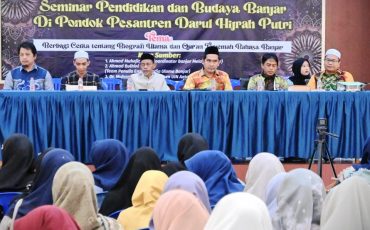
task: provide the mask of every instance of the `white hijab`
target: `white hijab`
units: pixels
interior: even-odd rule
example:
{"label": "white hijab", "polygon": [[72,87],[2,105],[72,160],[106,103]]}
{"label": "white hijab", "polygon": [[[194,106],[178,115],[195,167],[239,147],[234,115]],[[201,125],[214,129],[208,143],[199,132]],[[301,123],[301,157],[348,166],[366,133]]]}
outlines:
{"label": "white hijab", "polygon": [[265,197],[266,189],[268,183],[272,177],[281,172],[286,172],[282,164],[278,158],[274,155],[270,153],[263,152],[258,154],[253,157],[249,164],[247,173],[245,179],[246,185],[244,191],[255,195],[264,201],[265,201]]}
{"label": "white hijab", "polygon": [[344,230],[366,230],[370,229],[370,186],[369,179],[359,175],[355,175],[345,180],[340,184],[332,189],[329,193],[324,203],[321,218],[321,230],[335,230],[339,229]]}
{"label": "white hijab", "polygon": [[325,187],[321,178],[315,173],[308,169],[298,168],[300,169],[295,169],[289,172],[283,177],[280,185],[277,190],[276,199],[271,199],[269,193],[269,201],[268,205],[271,218],[274,229],[280,230],[300,229],[304,230],[315,229],[319,229],[322,204],[326,195]]}
{"label": "white hijab", "polygon": [[242,192],[235,192],[237,193],[232,193],[223,197],[216,205],[205,227],[205,230],[246,230],[250,229],[253,230],[272,230],[272,226],[268,211],[266,206],[262,200],[255,196],[251,194]]}

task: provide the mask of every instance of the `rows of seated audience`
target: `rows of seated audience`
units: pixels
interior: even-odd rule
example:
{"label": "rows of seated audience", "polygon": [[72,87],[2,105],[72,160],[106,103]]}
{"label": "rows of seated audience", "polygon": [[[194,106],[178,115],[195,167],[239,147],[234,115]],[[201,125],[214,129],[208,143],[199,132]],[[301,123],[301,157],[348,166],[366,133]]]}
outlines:
{"label": "rows of seated audience", "polygon": [[[361,163],[352,166],[341,172],[339,184],[327,191],[321,178],[311,170],[300,168],[286,172],[281,162],[273,153],[259,153],[251,159],[244,181],[238,179],[230,161],[223,152],[209,149],[207,141],[199,134],[187,133],[179,140],[177,156],[179,161],[162,165],[155,150],[149,147],[142,147],[130,153],[121,141],[110,139],[96,141],[92,147],[91,152],[94,169],[74,160],[73,155],[66,150],[58,148],[48,148],[35,158],[32,144],[28,137],[22,134],[14,134],[5,141],[2,153],[3,162],[0,171],[0,195],[9,192],[19,192],[2,211],[0,229],[87,229],[122,229],[129,230],[144,229],[167,230],[193,230],[204,229],[208,230],[271,229],[370,229],[369,213],[370,173],[369,169],[370,137],[366,140]],[[103,202],[98,202],[99,193],[105,195]]]}

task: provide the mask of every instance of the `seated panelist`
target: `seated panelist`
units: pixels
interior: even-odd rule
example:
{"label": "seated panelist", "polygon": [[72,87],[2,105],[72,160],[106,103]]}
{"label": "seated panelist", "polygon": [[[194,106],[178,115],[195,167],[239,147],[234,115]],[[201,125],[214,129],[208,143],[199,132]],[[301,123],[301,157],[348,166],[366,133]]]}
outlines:
{"label": "seated panelist", "polygon": [[140,90],[157,91],[169,91],[170,89],[166,83],[165,76],[154,71],[156,67],[155,59],[153,55],[148,53],[143,53],[140,58],[140,70],[138,73],[130,75],[127,81],[127,90],[130,91]]}

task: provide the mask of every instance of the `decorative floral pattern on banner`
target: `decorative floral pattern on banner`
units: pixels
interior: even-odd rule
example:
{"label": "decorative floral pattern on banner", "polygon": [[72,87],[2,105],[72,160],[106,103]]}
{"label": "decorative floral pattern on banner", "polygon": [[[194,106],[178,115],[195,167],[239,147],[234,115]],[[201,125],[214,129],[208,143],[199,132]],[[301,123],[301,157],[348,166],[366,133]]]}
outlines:
{"label": "decorative floral pattern on banner", "polygon": [[264,52],[276,52],[280,60],[280,74],[288,77],[291,73],[291,65],[297,57],[306,57],[310,59],[313,73],[320,72],[322,45],[322,0],[301,0],[293,1],[287,0],[229,1],[223,0],[195,1],[166,1],[148,0],[144,2],[136,0],[78,0],[74,1],[60,0],[1,0],[2,24],[2,79],[11,68],[18,65],[17,47],[22,41],[33,40],[38,50],[38,64],[49,70],[53,76],[61,76],[73,70],[72,60],[74,51],[83,49],[89,52],[91,59],[90,71],[94,72],[103,77],[125,77],[138,71],[139,56],[144,52],[149,52],[155,55],[159,72],[175,80],[186,78],[188,74],[202,67],[202,55],[205,47],[216,44],[220,49],[222,62],[220,68],[230,74],[232,78],[248,77],[260,71],[260,58]]}

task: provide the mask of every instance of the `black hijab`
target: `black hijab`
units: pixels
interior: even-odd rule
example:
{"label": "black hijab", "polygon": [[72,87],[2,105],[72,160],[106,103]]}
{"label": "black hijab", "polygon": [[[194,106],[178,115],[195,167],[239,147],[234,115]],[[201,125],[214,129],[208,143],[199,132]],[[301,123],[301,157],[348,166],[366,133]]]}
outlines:
{"label": "black hijab", "polygon": [[308,59],[304,58],[300,58],[293,62],[292,69],[292,71],[294,75],[288,79],[292,81],[294,85],[306,85],[305,79],[310,79],[310,75],[305,76],[301,74],[301,68],[304,62],[307,62],[309,65],[310,67],[310,63]]}
{"label": "black hijab", "polygon": [[197,153],[204,150],[208,150],[210,148],[209,147],[208,143],[204,137],[197,133],[188,133],[184,135],[183,135],[179,142],[178,147],[177,154],[179,162],[181,162],[183,165],[185,161],[193,156]]}
{"label": "black hijab", "polygon": [[187,170],[186,167],[179,162],[172,162],[168,163],[162,167],[162,171],[169,177],[175,173],[181,171]]}
{"label": "black hijab", "polygon": [[125,209],[132,206],[132,200],[131,202],[132,195],[141,176],[145,171],[152,170],[161,170],[161,165],[160,160],[156,153],[152,148],[148,147],[142,147],[135,151],[131,157],[128,164],[123,173],[116,184],[111,191],[109,191],[105,198],[99,211],[102,215],[108,215],[118,210]]}
{"label": "black hijab", "polygon": [[17,192],[21,192],[25,191],[33,179],[34,175],[34,159],[33,146],[31,142],[26,135],[22,134],[14,134],[5,141],[3,150],[2,155],[3,164],[0,170],[0,192],[10,191]]}

